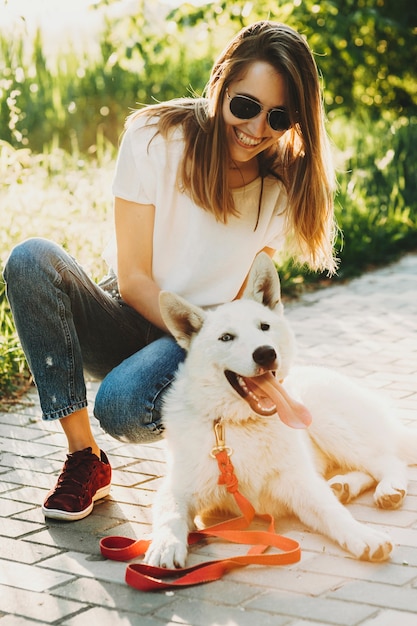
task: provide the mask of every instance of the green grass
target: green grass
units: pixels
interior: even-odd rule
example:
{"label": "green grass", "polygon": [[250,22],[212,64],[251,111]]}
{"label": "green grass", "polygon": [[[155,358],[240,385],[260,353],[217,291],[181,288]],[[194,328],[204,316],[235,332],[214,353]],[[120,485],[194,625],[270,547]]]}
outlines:
{"label": "green grass", "polygon": [[0,282],[0,327],[1,331],[0,338],[0,402],[4,398],[11,400],[18,394],[20,390],[24,390],[29,382],[29,377],[26,366],[10,314],[4,292],[4,285]]}
{"label": "green grass", "polygon": [[[49,154],[35,155],[25,149],[15,150],[8,143],[0,142],[0,194],[1,218],[0,241],[0,270],[2,271],[7,257],[12,247],[23,240],[33,236],[47,237],[63,245],[86,269],[95,279],[105,274],[106,269],[100,255],[112,231],[112,200],[110,183],[114,168],[114,149],[109,145],[102,154],[100,161],[90,159],[86,160],[55,148]],[[28,377],[27,365],[16,334],[5,292],[5,286],[0,279],[0,402],[18,395],[19,391],[26,388]]]}
{"label": "green grass", "polygon": [[[417,179],[413,165],[417,157],[417,118],[409,118],[401,117],[393,124],[381,123],[369,123],[364,126],[349,125],[350,135],[349,139],[350,145],[345,149],[349,156],[346,162],[346,172],[340,175],[340,187],[338,216],[344,230],[344,239],[341,255],[342,261],[341,276],[351,276],[372,265],[378,265],[392,261],[405,251],[417,248]],[[339,145],[343,142],[339,132]]]}
{"label": "green grass", "polygon": [[2,209],[0,236],[0,261],[2,265],[12,246],[27,238],[34,236],[43,236],[58,242],[79,260],[93,276],[98,277],[105,269],[100,257],[101,252],[112,231],[112,208],[111,181],[114,169],[114,149],[110,146],[100,160],[84,159],[55,148],[49,154],[32,154],[26,149],[15,150],[8,144],[0,141],[0,198]]}

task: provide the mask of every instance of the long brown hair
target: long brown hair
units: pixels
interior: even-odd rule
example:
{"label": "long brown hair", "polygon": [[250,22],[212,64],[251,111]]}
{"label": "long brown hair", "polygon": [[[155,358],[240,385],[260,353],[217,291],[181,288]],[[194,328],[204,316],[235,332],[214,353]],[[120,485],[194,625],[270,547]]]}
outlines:
{"label": "long brown hair", "polygon": [[242,77],[252,62],[265,60],[287,81],[288,109],[292,126],[274,145],[258,155],[260,176],[272,175],[283,181],[288,195],[287,216],[290,248],[294,256],[314,269],[334,271],[336,266],[333,251],[335,229],[333,200],[335,181],[327,134],[325,130],[320,81],[316,64],[308,44],[301,35],[286,25],[267,21],[259,21],[243,29],[234,37],[215,61],[203,98],[185,98],[150,106],[134,113],[129,119],[138,115],[146,115],[153,119],[159,133],[166,137],[175,126],[182,125],[185,141],[184,155],[178,174],[178,184],[198,205],[214,214],[217,219],[225,223],[230,215],[238,215],[228,181],[229,159],[222,108],[228,85]]}

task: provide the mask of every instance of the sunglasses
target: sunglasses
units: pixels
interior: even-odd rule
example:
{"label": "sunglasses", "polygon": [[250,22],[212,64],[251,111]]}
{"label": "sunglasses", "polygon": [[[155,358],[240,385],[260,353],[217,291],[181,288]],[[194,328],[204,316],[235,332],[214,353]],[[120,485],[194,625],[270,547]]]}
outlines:
{"label": "sunglasses", "polygon": [[[257,117],[265,108],[257,101],[247,96],[242,95],[230,96],[227,88],[226,91],[226,95],[229,101],[230,112],[238,119],[247,120]],[[272,130],[277,131],[284,131],[289,129],[291,125],[288,113],[285,109],[279,108],[272,108],[267,113],[267,121]]]}

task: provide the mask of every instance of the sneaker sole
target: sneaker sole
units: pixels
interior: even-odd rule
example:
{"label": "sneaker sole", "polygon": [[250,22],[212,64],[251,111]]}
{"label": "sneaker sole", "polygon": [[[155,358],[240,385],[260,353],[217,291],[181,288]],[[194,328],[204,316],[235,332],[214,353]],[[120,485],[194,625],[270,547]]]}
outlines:
{"label": "sneaker sole", "polygon": [[110,492],[111,484],[110,484],[99,489],[93,497],[92,502],[87,508],[81,511],[75,512],[70,512],[57,509],[49,509],[42,505],[42,510],[45,517],[47,518],[66,521],[77,521],[82,519],[88,516],[92,512],[95,502],[107,496]]}

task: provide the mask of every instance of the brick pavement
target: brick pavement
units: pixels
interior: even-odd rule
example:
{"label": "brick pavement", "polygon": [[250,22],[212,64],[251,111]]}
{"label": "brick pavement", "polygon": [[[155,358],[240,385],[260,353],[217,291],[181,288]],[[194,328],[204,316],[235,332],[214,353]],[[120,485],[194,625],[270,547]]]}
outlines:
{"label": "brick pavement", "polygon": [[[93,421],[99,443],[108,454],[115,472],[111,497],[97,504],[91,516],[73,524],[45,521],[39,506],[61,467],[65,454],[65,440],[57,425],[40,422],[36,394],[31,392],[13,412],[0,414],[0,626],[24,626],[28,624],[48,624],[118,626],[134,625],[155,626],[179,624],[194,626],[318,626],[372,626],[417,626],[417,466],[410,468],[410,490],[403,507],[396,512],[376,510],[368,493],[349,506],[356,518],[389,531],[396,545],[392,559],[386,564],[371,564],[351,559],[329,540],[310,532],[294,519],[280,520],[277,530],[300,541],[303,550],[300,564],[278,568],[247,567],[229,574],[220,582],[173,592],[141,593],[124,584],[125,564],[103,560],[99,552],[99,537],[110,534],[142,536],[149,531],[151,502],[164,470],[163,444],[137,446],[122,444],[101,433]],[[304,296],[301,301],[287,305],[287,312],[299,341],[299,361],[329,365],[361,380],[367,386],[378,389],[393,401],[400,419],[417,428],[417,255],[410,255],[390,267],[370,273],[343,286],[338,285]],[[236,553],[237,548],[218,544],[195,549],[191,559]],[[89,393],[93,404],[96,385],[90,384]]]}

